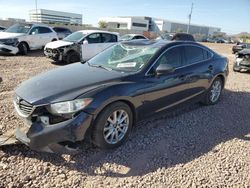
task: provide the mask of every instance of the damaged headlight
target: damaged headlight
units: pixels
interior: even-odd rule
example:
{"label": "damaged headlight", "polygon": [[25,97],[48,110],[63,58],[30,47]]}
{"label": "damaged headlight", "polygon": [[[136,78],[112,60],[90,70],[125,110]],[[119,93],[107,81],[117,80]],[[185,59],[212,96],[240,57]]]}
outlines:
{"label": "damaged headlight", "polygon": [[82,99],[75,99],[77,100],[63,102],[57,103],[52,104],[47,107],[48,111],[52,113],[53,114],[69,114],[77,112],[83,109],[92,102],[92,99],[90,98],[86,98]]}
{"label": "damaged headlight", "polygon": [[18,44],[18,39],[16,38],[11,38],[9,39],[1,39],[0,42],[1,43],[6,45],[15,46]]}

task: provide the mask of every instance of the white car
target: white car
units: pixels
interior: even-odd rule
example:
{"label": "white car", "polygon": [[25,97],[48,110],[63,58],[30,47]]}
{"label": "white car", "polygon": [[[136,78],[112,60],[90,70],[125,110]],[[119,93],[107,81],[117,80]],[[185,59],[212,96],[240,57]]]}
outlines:
{"label": "white car", "polygon": [[1,32],[0,33],[0,53],[15,54],[19,53],[25,55],[27,54],[29,50],[34,50],[41,49],[49,42],[53,41],[58,40],[57,34],[53,29],[49,27],[44,25],[32,24],[16,24]]}
{"label": "white car", "polygon": [[125,34],[127,35],[123,35],[120,39],[122,41],[129,41],[133,40],[146,39],[148,40],[148,38],[143,35],[137,34]]}
{"label": "white car", "polygon": [[105,49],[118,42],[119,38],[119,34],[118,33],[96,30],[81,30],[83,31],[78,31],[73,33],[65,38],[59,41],[51,42],[46,45],[44,49],[44,52],[47,57],[52,59],[57,62],[61,61],[62,62],[70,63],[82,61],[86,61],[88,60]]}

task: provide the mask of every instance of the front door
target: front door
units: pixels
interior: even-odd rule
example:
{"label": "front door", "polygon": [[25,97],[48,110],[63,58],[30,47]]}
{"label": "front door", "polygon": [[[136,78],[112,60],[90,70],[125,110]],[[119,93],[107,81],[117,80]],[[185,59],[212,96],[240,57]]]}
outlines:
{"label": "front door", "polygon": [[[189,72],[187,72],[183,66],[183,61],[184,47],[178,46],[170,49],[163,53],[153,67],[149,71],[143,80],[145,86],[144,105],[144,114],[153,114],[159,112],[183,102],[189,98],[191,94],[189,90],[189,83],[187,79]],[[173,72],[164,74],[159,76],[156,75],[155,70],[161,64],[167,64],[176,69]]]}

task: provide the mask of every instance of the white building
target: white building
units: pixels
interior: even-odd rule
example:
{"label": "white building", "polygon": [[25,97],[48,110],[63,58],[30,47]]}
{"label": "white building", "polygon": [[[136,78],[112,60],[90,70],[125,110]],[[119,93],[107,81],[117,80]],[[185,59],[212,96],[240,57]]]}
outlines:
{"label": "white building", "polygon": [[[133,17],[113,17],[101,18],[97,20],[99,21],[103,21],[107,23],[108,28],[119,29],[135,30],[143,31],[164,32],[168,32],[172,33],[179,32],[187,32],[188,26],[188,24],[186,23],[177,22],[168,20],[155,18],[147,17],[140,17],[137,16]],[[220,28],[201,25],[191,24],[189,29],[189,33],[192,34],[198,34],[207,35],[205,36],[211,35],[216,32],[220,32],[221,30]]]}
{"label": "white building", "polygon": [[31,22],[49,23],[55,23],[72,24],[82,24],[82,16],[83,15],[79,14],[64,12],[57,11],[51,10],[40,9],[36,10],[31,10],[29,13]]}
{"label": "white building", "polygon": [[108,17],[104,18],[100,18],[99,17],[98,22],[103,21],[107,23],[108,27],[108,28],[117,29],[135,30],[140,31],[148,31],[149,25],[149,20],[144,19],[144,17]]}

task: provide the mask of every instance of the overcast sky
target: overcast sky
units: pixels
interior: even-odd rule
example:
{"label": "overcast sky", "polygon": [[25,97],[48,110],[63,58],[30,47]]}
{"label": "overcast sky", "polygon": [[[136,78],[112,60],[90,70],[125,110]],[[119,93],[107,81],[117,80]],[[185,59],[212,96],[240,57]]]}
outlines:
{"label": "overcast sky", "polygon": [[[194,7],[192,19],[192,23],[197,24],[220,27],[225,32],[232,34],[243,32],[250,32],[250,0],[174,0],[118,0],[67,0],[38,0],[38,8],[39,8],[78,13],[83,14],[83,23],[88,24],[97,25],[97,21],[99,17],[118,16],[148,16],[183,22],[188,22],[188,16],[192,2],[194,3]],[[22,18],[29,20],[28,10],[35,9],[35,0],[0,0],[0,17]]]}

